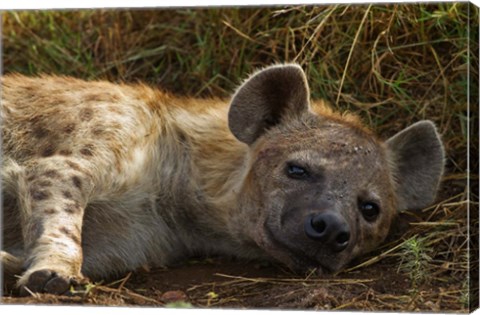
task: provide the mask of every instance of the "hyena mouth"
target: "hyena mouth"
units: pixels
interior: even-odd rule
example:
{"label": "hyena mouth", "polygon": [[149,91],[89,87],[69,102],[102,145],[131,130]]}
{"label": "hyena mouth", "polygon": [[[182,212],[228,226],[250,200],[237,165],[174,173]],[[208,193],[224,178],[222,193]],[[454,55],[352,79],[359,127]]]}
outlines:
{"label": "hyena mouth", "polygon": [[315,271],[316,274],[321,275],[326,274],[330,274],[335,271],[321,262],[309,256],[302,253],[301,255],[293,254],[291,258],[294,266],[289,268],[298,274],[302,273]]}
{"label": "hyena mouth", "polygon": [[[306,253],[305,251],[298,247],[296,248],[284,243],[276,238],[274,234],[267,224],[265,224],[264,229],[266,242],[261,242],[260,246],[268,253],[278,260],[286,265],[293,271],[297,273],[301,273],[315,269],[317,273],[321,274],[326,273],[333,273],[336,269],[329,266],[322,261],[319,261],[316,257],[317,251],[313,250],[311,254]],[[333,258],[325,257],[325,260]]]}

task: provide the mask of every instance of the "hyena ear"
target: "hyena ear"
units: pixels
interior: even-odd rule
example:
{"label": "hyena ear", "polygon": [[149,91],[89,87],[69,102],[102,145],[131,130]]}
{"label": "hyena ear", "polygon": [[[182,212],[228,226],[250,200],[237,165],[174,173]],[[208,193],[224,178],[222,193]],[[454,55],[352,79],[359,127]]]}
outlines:
{"label": "hyena ear", "polygon": [[234,95],[231,102],[228,117],[228,122],[230,130],[237,139],[247,144],[251,144],[268,128],[279,123],[284,118],[294,118],[298,116],[309,109],[309,90],[306,78],[304,73],[300,66],[292,64],[287,65],[279,65],[271,66],[254,74],[242,84]]}
{"label": "hyena ear", "polygon": [[391,165],[396,182],[396,191],[398,203],[398,210],[411,210],[423,208],[433,203],[438,189],[439,184],[444,168],[444,149],[439,135],[434,124],[430,121],[420,121],[401,131],[387,141],[387,145],[390,155]]}

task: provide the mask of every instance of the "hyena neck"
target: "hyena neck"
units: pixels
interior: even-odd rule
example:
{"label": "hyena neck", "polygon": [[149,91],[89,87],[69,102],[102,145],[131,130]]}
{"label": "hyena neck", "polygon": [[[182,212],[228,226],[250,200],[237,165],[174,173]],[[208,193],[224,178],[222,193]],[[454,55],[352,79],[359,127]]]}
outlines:
{"label": "hyena neck", "polygon": [[191,161],[189,172],[190,182],[210,201],[216,203],[238,193],[237,189],[245,176],[245,171],[248,165],[249,149],[247,145],[237,140],[229,130],[227,120],[228,104],[220,100],[190,100],[193,104],[187,102],[173,112],[175,124],[173,129],[182,145],[187,151],[183,156]]}
{"label": "hyena neck", "polygon": [[197,201],[187,206],[197,208],[187,210],[190,215],[194,212],[200,222],[209,222],[210,228],[204,232],[211,235],[211,225],[216,225],[215,230],[221,234],[214,237],[220,237],[232,248],[232,243],[238,244],[239,240],[232,236],[231,224],[232,214],[241,211],[239,200],[249,163],[249,147],[235,138],[229,130],[227,121],[228,107],[227,102],[219,101],[207,101],[187,99],[178,99],[179,105],[171,112],[173,124],[168,128],[171,134],[164,139],[160,139],[164,150],[171,150],[172,146],[165,148],[165,139],[175,138],[174,143],[177,152],[171,161],[175,165],[180,165],[177,170],[173,171],[170,165],[165,164],[162,169],[171,171],[169,176],[178,176],[177,180],[173,179],[169,189],[175,189],[180,197],[191,201],[193,195]]}

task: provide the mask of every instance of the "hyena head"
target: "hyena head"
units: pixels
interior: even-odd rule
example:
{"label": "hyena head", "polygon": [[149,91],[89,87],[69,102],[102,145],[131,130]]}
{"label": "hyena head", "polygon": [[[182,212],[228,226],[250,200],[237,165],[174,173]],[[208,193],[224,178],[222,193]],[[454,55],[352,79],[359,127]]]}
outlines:
{"label": "hyena head", "polygon": [[296,270],[315,268],[331,272],[339,270],[355,257],[372,250],[384,240],[398,210],[423,208],[433,202],[443,170],[444,153],[442,144],[433,124],[428,121],[421,121],[405,129],[384,143],[366,129],[346,118],[313,108],[309,99],[309,90],[303,70],[295,65],[279,65],[267,68],[251,76],[237,91],[232,100],[228,118],[230,129],[237,139],[249,145],[251,154],[249,168],[243,184],[243,221],[249,223],[246,231],[265,252]]}

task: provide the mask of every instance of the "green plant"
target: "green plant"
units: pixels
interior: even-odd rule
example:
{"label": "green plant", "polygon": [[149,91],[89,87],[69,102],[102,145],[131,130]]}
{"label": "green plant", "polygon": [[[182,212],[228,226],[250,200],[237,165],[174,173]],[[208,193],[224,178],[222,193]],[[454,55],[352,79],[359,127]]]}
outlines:
{"label": "green plant", "polygon": [[429,273],[430,263],[432,259],[431,255],[433,250],[427,246],[426,239],[417,236],[413,236],[404,242],[400,251],[402,258],[399,268],[402,272],[408,274],[411,282],[412,289],[416,290],[419,284],[423,283],[424,281],[428,279]]}

